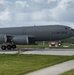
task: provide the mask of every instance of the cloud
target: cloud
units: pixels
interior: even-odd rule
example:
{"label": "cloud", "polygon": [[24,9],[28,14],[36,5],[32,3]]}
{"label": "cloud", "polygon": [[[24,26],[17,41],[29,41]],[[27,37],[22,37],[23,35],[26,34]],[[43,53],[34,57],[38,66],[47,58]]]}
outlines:
{"label": "cloud", "polygon": [[57,1],[51,0],[49,4],[48,0],[24,0],[26,1],[20,0],[22,1],[17,1],[15,2],[17,10],[21,12],[27,13],[30,12],[28,13],[33,12],[40,11],[46,9],[50,9],[57,6]]}
{"label": "cloud", "polygon": [[70,23],[69,22],[73,24],[74,22],[74,0],[0,0],[0,23],[4,25],[4,24],[7,25],[7,24],[10,25],[16,25],[14,26],[19,25],[32,24],[36,24],[34,23],[38,24],[41,23],[39,24],[43,24],[47,23],[45,24],[49,23],[48,24],[52,22],[55,23],[62,23],[60,22],[65,23],[65,22],[68,23],[66,22]]}
{"label": "cloud", "polygon": [[31,0],[37,3],[41,3],[45,1],[43,0]]}
{"label": "cloud", "polygon": [[31,21],[31,14],[29,13],[17,13],[15,17],[16,17],[16,21],[22,22]]}
{"label": "cloud", "polygon": [[0,4],[4,4],[5,2],[5,0],[0,0]]}
{"label": "cloud", "polygon": [[7,9],[6,10],[0,13],[0,20],[5,21],[5,20],[9,20],[10,18],[9,17],[9,13]]}
{"label": "cloud", "polygon": [[49,11],[51,12],[51,16],[56,20],[54,21],[59,21],[64,22],[62,21],[66,22],[68,21],[69,22],[74,22],[74,9],[73,11],[74,7],[74,1],[72,0],[61,0],[60,2],[59,0],[57,7],[50,10]]}
{"label": "cloud", "polygon": [[4,5],[2,4],[0,4],[0,12],[5,10],[6,9]]}
{"label": "cloud", "polygon": [[29,4],[28,6],[27,1],[16,1],[16,3],[15,3],[17,7],[23,7],[21,8],[25,7],[29,7]]}
{"label": "cloud", "polygon": [[0,12],[4,11],[6,9],[5,6],[6,8],[5,4],[5,0],[0,0]]}
{"label": "cloud", "polygon": [[32,20],[35,21],[40,21],[38,22],[43,21],[50,21],[54,20],[50,14],[52,14],[47,10],[41,10],[43,11],[34,12],[31,14]]}

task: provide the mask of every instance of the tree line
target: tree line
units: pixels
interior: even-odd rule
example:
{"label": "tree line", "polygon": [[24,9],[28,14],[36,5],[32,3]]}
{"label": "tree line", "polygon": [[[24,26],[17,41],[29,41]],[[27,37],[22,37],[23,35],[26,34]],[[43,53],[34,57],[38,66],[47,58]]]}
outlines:
{"label": "tree line", "polygon": [[63,43],[70,43],[74,44],[74,37],[73,37],[66,39],[62,40]]}

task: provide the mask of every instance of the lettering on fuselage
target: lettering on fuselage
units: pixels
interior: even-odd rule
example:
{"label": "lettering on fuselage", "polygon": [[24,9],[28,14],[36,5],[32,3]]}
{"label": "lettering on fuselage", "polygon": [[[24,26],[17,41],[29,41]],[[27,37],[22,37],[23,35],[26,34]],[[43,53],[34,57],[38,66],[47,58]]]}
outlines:
{"label": "lettering on fuselage", "polygon": [[52,32],[52,34],[67,34],[69,32]]}

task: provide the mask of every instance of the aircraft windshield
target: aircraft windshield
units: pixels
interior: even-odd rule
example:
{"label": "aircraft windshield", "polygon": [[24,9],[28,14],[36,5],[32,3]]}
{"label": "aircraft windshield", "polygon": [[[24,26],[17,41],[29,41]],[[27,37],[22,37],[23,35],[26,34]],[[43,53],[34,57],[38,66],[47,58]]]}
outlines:
{"label": "aircraft windshield", "polygon": [[73,31],[74,31],[74,29],[70,29]]}
{"label": "aircraft windshield", "polygon": [[71,31],[74,31],[74,29],[70,28]]}

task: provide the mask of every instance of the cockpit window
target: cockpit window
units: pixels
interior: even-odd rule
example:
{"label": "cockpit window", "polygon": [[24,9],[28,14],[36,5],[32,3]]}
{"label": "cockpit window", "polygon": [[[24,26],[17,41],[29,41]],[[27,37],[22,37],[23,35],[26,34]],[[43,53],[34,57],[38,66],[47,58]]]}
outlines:
{"label": "cockpit window", "polygon": [[70,29],[73,31],[74,31],[74,29]]}
{"label": "cockpit window", "polygon": [[64,28],[67,30],[69,28]]}
{"label": "cockpit window", "polygon": [[71,31],[74,31],[74,29],[70,28]]}

